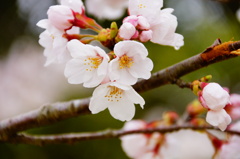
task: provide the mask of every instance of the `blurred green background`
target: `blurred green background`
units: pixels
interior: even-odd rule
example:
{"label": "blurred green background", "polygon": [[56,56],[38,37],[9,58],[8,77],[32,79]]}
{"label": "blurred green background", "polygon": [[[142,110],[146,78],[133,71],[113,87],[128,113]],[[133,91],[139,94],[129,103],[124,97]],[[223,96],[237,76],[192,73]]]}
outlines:
{"label": "blurred green background", "polygon": [[[223,2],[208,0],[166,0],[164,6],[175,9],[173,14],[177,16],[179,25],[176,31],[184,36],[185,45],[181,49],[177,51],[170,47],[147,43],[146,46],[149,51],[149,56],[155,64],[153,72],[157,71],[201,52],[213,43],[215,39],[220,38],[223,42],[231,40],[240,40],[240,23],[237,19],[236,12],[240,5],[238,1],[221,1]],[[22,58],[28,60],[26,54],[33,54],[33,50],[23,54],[23,50],[28,47],[29,43],[34,46],[39,55],[42,56],[43,49],[38,44],[38,36],[43,30],[38,28],[35,24],[40,20],[46,17],[46,11],[50,5],[56,4],[55,0],[9,0],[1,2],[0,11],[0,21],[1,25],[0,34],[0,73],[1,79],[7,78],[9,73],[5,70],[7,62],[11,56],[12,46],[20,45],[20,49],[15,50],[18,59]],[[41,147],[21,144],[10,144],[0,143],[0,158],[3,159],[66,159],[92,159],[123,159],[127,158],[121,147],[121,143],[119,139],[105,139],[103,140],[85,141],[72,145],[49,145]],[[160,119],[163,111],[168,110],[173,110],[182,113],[186,105],[196,97],[187,89],[181,89],[174,85],[168,85],[141,94],[147,102],[143,111],[136,105],[137,111],[134,119],[144,119],[148,121]],[[103,130],[109,128],[121,128],[124,123],[116,120],[110,116],[108,109],[96,115],[86,115],[66,120],[53,125],[28,131],[37,134],[49,134],[88,131],[94,131]],[[183,77],[184,80],[191,81],[202,77],[209,74],[213,75],[213,81],[230,88],[231,93],[240,93],[240,71],[239,58],[235,58],[230,60],[215,64],[202,69]],[[65,85],[58,84],[56,88],[63,87],[60,93],[50,88],[44,90],[58,95],[53,99],[63,101],[79,98],[87,97],[91,95],[93,89],[85,89],[80,86],[76,88],[69,85],[65,79]],[[8,98],[0,98],[0,115],[6,113],[6,110],[9,106],[5,104],[7,100],[17,100],[13,97]],[[6,85],[12,85],[15,92],[14,81],[2,84],[0,89]],[[99,21],[103,26],[108,27],[111,21]],[[13,110],[17,109],[18,105],[14,105]],[[40,61],[42,67],[43,67],[44,61]],[[13,65],[18,67],[18,61]],[[28,98],[33,98],[30,92]],[[7,93],[2,91],[0,96]],[[20,80],[18,76],[16,76],[16,81]],[[29,64],[25,61],[27,68]],[[35,108],[40,105],[36,103]],[[53,101],[43,101],[46,102],[55,102]],[[44,68],[43,72],[48,70]],[[48,78],[53,79],[50,75]]]}

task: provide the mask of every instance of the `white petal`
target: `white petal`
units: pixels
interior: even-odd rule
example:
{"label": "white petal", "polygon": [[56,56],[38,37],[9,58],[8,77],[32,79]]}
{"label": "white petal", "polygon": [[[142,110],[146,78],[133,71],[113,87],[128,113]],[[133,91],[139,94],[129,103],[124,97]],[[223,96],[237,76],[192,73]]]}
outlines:
{"label": "white petal", "polygon": [[140,105],[142,109],[145,104],[145,102],[143,98],[131,87],[131,89],[124,92],[126,92],[126,98],[127,98],[132,102],[135,104],[140,104]]}
{"label": "white petal", "polygon": [[135,107],[133,103],[125,98],[124,98],[118,102],[112,102],[112,103],[108,108],[109,110],[111,115],[116,119],[123,121],[127,121],[131,120],[134,116],[135,112]]}
{"label": "white petal", "polygon": [[49,24],[49,20],[47,19],[43,19],[41,20],[36,24],[37,26],[42,28],[47,29],[47,28]]}
{"label": "white petal", "polygon": [[131,74],[132,75],[137,78],[149,79],[151,76],[151,72],[150,72],[153,68],[153,63],[151,59],[147,58],[146,59],[139,61],[135,62],[131,67],[131,69],[129,69],[129,71]]}
{"label": "white petal", "polygon": [[130,41],[127,40],[119,42],[115,45],[114,49],[114,53],[118,56],[120,57],[121,56],[125,54],[130,57],[134,56],[135,54],[139,54],[140,56],[144,58],[145,57],[148,55],[148,52],[146,48],[142,43],[134,41]]}
{"label": "white petal", "polygon": [[106,98],[104,97],[107,93],[108,91],[108,87],[107,89],[108,84],[104,84],[99,86],[94,90],[92,97],[90,101],[89,106],[90,111],[94,114],[99,113],[99,112],[104,110],[109,106],[107,102],[106,103]]}
{"label": "white petal", "polygon": [[74,39],[75,40],[70,40],[72,41],[68,42],[67,47],[69,51],[70,52],[72,57],[77,58],[84,56],[95,56],[96,54],[93,49],[93,45],[92,47],[84,44],[82,43],[78,40]]}
{"label": "white petal", "polygon": [[129,9],[128,7],[130,15],[141,15],[146,17],[151,16],[151,15],[156,13],[156,11],[158,11],[162,8],[163,4],[163,0],[150,0],[152,1],[146,0],[129,0]]}
{"label": "white petal", "polygon": [[214,126],[215,126],[219,127],[223,132],[226,129],[227,125],[231,123],[231,119],[229,115],[228,115],[224,109],[217,111],[208,111],[206,118],[206,121],[210,124]]}

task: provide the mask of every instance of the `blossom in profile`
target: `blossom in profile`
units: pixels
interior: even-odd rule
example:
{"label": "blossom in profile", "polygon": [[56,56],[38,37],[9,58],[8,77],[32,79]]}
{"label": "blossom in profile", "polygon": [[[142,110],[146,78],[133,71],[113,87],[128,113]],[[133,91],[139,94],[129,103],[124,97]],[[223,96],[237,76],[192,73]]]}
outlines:
{"label": "blossom in profile", "polygon": [[140,104],[140,105],[142,109],[145,103],[145,102],[143,98],[130,86],[126,85],[122,85],[118,83],[114,82],[107,82],[109,83],[102,84],[97,87],[94,91],[92,97],[90,101],[89,107],[90,111],[94,114],[98,113],[108,108],[109,111],[112,116],[116,119],[123,121],[127,121],[131,120],[134,116],[135,112],[135,108],[134,104]]}
{"label": "blossom in profile", "polygon": [[231,117],[227,113],[224,108],[230,101],[230,96],[228,92],[222,88],[219,84],[215,83],[210,83],[206,84],[204,82],[202,88],[204,89],[200,93],[199,99],[201,103],[204,107],[208,109],[207,116],[206,115],[206,120],[209,124],[219,127],[223,132],[226,128],[228,124],[229,125],[231,121]]}
{"label": "blossom in profile", "polygon": [[128,0],[92,0],[86,0],[86,4],[87,10],[88,13],[93,15],[99,19],[107,19],[112,20],[120,18],[125,12],[128,4]]}
{"label": "blossom in profile", "polygon": [[47,12],[50,23],[58,29],[62,31],[66,30],[71,29],[75,20],[75,14],[82,14],[82,13],[84,10],[84,6],[81,0],[61,0],[60,3],[60,5],[55,5],[50,7]]}
{"label": "blossom in profile", "polygon": [[[123,21],[123,25],[120,27],[119,32],[119,36],[124,39],[129,39],[128,35],[127,36],[126,32],[131,32],[132,37],[130,39],[137,39],[143,42],[145,42],[149,40],[152,42],[157,43],[163,45],[167,45],[172,46],[176,49],[178,49],[182,46],[184,45],[183,36],[177,33],[175,33],[177,25],[178,25],[177,20],[177,19],[173,14],[172,16],[173,9],[169,8],[163,9],[161,11],[161,9],[163,5],[163,1],[161,0],[152,0],[151,3],[147,0],[129,0],[129,7],[128,5],[129,16],[124,19]],[[135,33],[133,32],[132,27],[126,27],[124,23],[129,23],[133,25],[136,29]],[[128,30],[131,29],[130,31]]]}
{"label": "blossom in profile", "polygon": [[[43,47],[44,47],[44,57],[45,55],[47,59],[45,65],[46,66],[53,63],[61,63],[65,62],[70,59],[70,54],[68,50],[67,49],[67,45],[68,39],[66,39],[63,35],[66,33],[62,31],[61,31],[53,26],[49,21],[48,19],[44,19],[36,23],[38,24],[36,25],[46,30],[40,34],[39,44]],[[78,34],[79,32],[79,28],[73,27],[71,28],[73,29],[68,30],[67,33],[74,34]]]}
{"label": "blossom in profile", "polygon": [[83,83],[84,88],[85,87],[94,87],[100,84],[106,76],[107,75],[109,58],[105,51],[100,48],[99,47],[81,43],[80,41],[76,40],[71,40],[67,45],[68,49],[71,54],[72,58],[68,63],[67,61],[66,67],[64,73],[67,78],[68,78],[68,82],[72,84],[79,84]]}
{"label": "blossom in profile", "polygon": [[116,57],[116,58],[111,61],[109,65],[109,77],[111,81],[115,81],[122,84],[128,85],[132,85],[136,83],[138,78],[148,79],[151,75],[151,72],[150,72],[153,68],[153,63],[151,59],[147,58],[148,52],[144,45],[141,43],[135,41],[131,41],[125,40],[127,41],[122,41],[117,43],[114,48],[114,53]]}

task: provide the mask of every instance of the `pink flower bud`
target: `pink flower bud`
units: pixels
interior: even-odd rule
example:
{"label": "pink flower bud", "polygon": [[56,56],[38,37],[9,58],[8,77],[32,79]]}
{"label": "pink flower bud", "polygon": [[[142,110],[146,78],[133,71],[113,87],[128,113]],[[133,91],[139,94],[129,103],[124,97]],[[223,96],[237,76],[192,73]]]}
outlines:
{"label": "pink flower bud", "polygon": [[124,18],[123,23],[129,22],[130,23],[135,27],[138,25],[138,17],[135,15],[130,15],[132,16],[127,16],[129,17]]}
{"label": "pink flower bud", "polygon": [[127,40],[131,39],[134,34],[135,34],[136,30],[134,26],[130,23],[128,22],[126,22],[122,24],[119,30],[119,36],[125,40]]}
{"label": "pink flower bud", "polygon": [[141,42],[145,42],[149,41],[152,37],[152,31],[150,30],[146,31],[142,31],[139,37],[139,39]]}
{"label": "pink flower bud", "polygon": [[208,83],[203,89],[202,94],[202,98],[209,109],[217,111],[223,109],[229,102],[230,97],[228,92],[222,88],[219,84],[215,83]]}
{"label": "pink flower bud", "polygon": [[48,11],[47,14],[48,14],[48,18],[51,24],[57,28],[61,30],[65,30],[71,27],[73,25],[70,22],[70,20],[73,20],[74,18],[72,11],[69,7],[60,5],[54,5],[56,6],[51,6]]}
{"label": "pink flower bud", "polygon": [[150,25],[148,21],[145,17],[141,16],[138,16],[138,28],[142,30],[146,30],[150,29]]}

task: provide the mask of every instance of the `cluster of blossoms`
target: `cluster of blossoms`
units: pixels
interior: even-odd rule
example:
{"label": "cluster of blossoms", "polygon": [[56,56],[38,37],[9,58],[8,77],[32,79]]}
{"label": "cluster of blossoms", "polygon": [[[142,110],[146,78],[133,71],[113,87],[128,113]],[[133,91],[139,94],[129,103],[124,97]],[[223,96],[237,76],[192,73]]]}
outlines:
{"label": "cluster of blossoms", "polygon": [[[225,136],[220,135],[214,131],[197,131],[188,129],[186,130],[182,130],[176,131],[169,133],[162,133],[158,132],[141,134],[134,134],[121,137],[122,147],[125,152],[130,158],[137,159],[179,159],[177,158],[192,159],[194,158],[199,159],[230,159],[228,158],[238,159],[240,155],[239,149],[240,143],[240,136],[234,135],[229,138],[227,135]],[[138,131],[149,129],[155,129],[159,128],[164,127],[169,124],[176,124],[174,123],[170,123],[163,119],[159,121],[155,121],[148,123],[142,120],[133,120],[126,123],[125,124],[123,129],[126,131]],[[235,123],[229,130],[239,131],[239,122]]]}
{"label": "cluster of blossoms", "polygon": [[[143,108],[145,101],[132,87],[139,78],[146,79],[150,78],[153,67],[153,61],[147,57],[149,52],[141,42],[151,41],[159,44],[173,46],[176,50],[184,44],[182,35],[175,33],[177,25],[177,20],[175,16],[171,14],[173,9],[161,9],[163,5],[163,0],[154,0],[150,3],[146,0],[129,0],[128,5],[128,10],[130,15],[123,19],[123,23],[119,29],[114,21],[110,28],[104,29],[91,18],[87,17],[85,13],[85,7],[81,0],[61,0],[59,5],[51,6],[47,12],[48,18],[39,21],[37,25],[46,30],[40,36],[39,42],[45,49],[44,54],[47,58],[46,65],[57,62],[62,62],[66,63],[64,74],[68,79],[68,82],[72,84],[83,84],[83,86],[88,88],[97,87],[94,91],[90,101],[89,108],[93,114],[100,112],[107,108],[109,109],[110,113],[113,117],[122,121],[128,121],[132,119],[135,113],[135,108],[134,104],[139,104]],[[104,49],[98,46],[94,46],[89,43],[95,40],[98,41],[106,48],[111,49],[108,53]],[[90,29],[96,32],[98,35],[80,34],[81,29]],[[127,1],[121,1],[124,7]],[[90,0],[87,4],[91,3]]]}

